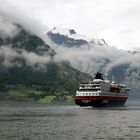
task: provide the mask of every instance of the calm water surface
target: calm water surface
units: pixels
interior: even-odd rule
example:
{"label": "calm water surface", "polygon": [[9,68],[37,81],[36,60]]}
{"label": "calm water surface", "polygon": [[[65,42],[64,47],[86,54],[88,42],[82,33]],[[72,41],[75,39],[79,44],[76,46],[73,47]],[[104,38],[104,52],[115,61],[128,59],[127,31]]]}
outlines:
{"label": "calm water surface", "polygon": [[110,140],[118,139],[123,140],[128,139],[132,140],[133,139],[140,140],[140,104],[132,103],[128,102],[125,107],[111,108],[104,108],[97,109],[90,107],[81,108],[77,106],[73,105],[38,105],[10,103],[0,103],[0,140],[97,140],[103,139]]}

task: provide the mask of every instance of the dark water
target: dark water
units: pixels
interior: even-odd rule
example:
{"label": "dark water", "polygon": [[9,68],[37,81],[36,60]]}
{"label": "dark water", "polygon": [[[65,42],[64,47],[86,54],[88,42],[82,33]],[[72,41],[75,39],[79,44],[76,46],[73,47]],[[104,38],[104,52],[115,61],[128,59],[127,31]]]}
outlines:
{"label": "dark water", "polygon": [[0,140],[96,140],[101,139],[112,140],[116,139],[117,140],[129,139],[140,140],[140,104],[133,102],[132,103],[128,102],[125,107],[112,108],[108,108],[102,109],[104,108],[97,109],[89,107],[83,108],[73,105],[35,105],[27,104],[0,103]]}

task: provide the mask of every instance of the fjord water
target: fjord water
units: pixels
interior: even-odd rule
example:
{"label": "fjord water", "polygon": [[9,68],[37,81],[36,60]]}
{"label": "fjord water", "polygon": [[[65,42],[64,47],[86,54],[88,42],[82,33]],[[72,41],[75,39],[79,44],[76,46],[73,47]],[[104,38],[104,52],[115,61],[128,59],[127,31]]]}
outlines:
{"label": "fjord water", "polygon": [[126,105],[125,107],[107,108],[98,108],[98,109],[90,107],[86,107],[82,108],[75,105],[46,105],[13,103],[6,103],[4,102],[0,104],[0,140],[89,140],[104,139],[108,140],[113,139],[140,139],[140,104],[137,102],[133,102],[127,101]]}

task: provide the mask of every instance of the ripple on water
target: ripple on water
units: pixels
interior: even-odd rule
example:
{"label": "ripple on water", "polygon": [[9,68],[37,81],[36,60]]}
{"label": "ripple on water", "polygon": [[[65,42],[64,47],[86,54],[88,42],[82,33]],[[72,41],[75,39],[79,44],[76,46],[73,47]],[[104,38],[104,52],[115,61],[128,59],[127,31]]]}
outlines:
{"label": "ripple on water", "polygon": [[140,139],[140,124],[139,120],[140,116],[140,109],[134,106],[129,109],[129,105],[126,109],[121,108],[105,109],[94,109],[89,107],[87,108],[82,108],[75,106],[52,106],[46,107],[33,107],[19,108],[19,105],[16,109],[16,106],[11,108],[9,107],[4,108],[0,108],[0,139],[5,140],[39,140],[37,139],[44,140],[81,140],[81,139],[85,140],[108,139],[106,140],[114,139],[118,140],[119,139],[134,139],[132,138]]}

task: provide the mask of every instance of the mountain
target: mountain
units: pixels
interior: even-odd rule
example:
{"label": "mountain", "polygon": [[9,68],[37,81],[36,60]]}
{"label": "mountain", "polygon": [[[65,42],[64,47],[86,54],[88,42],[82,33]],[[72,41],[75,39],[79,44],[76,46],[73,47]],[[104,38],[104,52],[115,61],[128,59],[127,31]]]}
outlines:
{"label": "mountain", "polygon": [[[56,52],[40,38],[34,34],[26,30],[22,27],[18,25],[17,26],[17,27],[19,31],[16,35],[12,37],[8,37],[4,38],[0,37],[0,67],[1,65],[0,74],[0,95],[2,94],[1,91],[6,91],[9,95],[9,96],[14,93],[14,97],[16,95],[18,90],[23,93],[24,94],[27,92],[26,96],[33,96],[37,93],[38,95],[42,97],[42,95],[40,95],[40,91],[43,91],[43,97],[47,95],[54,94],[58,93],[56,92],[61,92],[66,91],[70,94],[75,94],[75,92],[78,87],[80,81],[83,80],[87,80],[91,78],[88,74],[83,73],[75,69],[66,61],[57,62],[57,64],[54,60],[54,56],[56,55]],[[23,89],[26,89],[30,91],[28,92],[25,90]]]}
{"label": "mountain", "polygon": [[[39,37],[20,26],[16,25],[17,30],[18,32],[12,36],[11,35],[6,37],[0,36],[0,67],[1,65],[0,74],[0,91],[4,91],[9,95],[13,95],[16,96],[17,94],[21,96],[21,92],[28,97],[34,97],[38,96],[42,98],[47,95],[54,94],[61,92],[66,91],[70,94],[74,95],[80,81],[88,81],[94,73],[99,72],[107,73],[112,76],[109,76],[110,80],[113,75],[116,82],[124,83],[133,88],[133,92],[139,91],[140,83],[140,67],[139,62],[140,56],[138,52],[130,52],[118,49],[113,47],[109,47],[105,41],[101,39],[89,39],[82,35],[77,34],[75,30],[71,29],[66,30],[55,28],[47,33],[46,37],[47,41],[45,42]],[[55,36],[57,39],[53,41],[50,37]],[[0,92],[0,94],[4,95]]]}
{"label": "mountain", "polygon": [[83,35],[76,33],[77,32],[73,29],[68,29],[56,27],[53,28],[53,29],[47,32],[46,37],[49,41],[56,44],[57,45],[62,45],[68,47],[80,47],[84,45],[89,45],[87,46],[91,45],[90,46],[92,45],[99,46],[107,46],[108,48],[108,44],[107,44],[104,39],[92,39],[88,38],[84,35]]}
{"label": "mountain", "polygon": [[110,81],[111,80],[113,76],[114,78],[117,82],[125,84],[130,87],[132,92],[138,92],[140,89],[140,68],[139,61],[140,57],[139,53],[139,49],[135,50],[124,50],[118,49],[114,47],[109,47],[106,42],[102,39],[90,39],[82,35],[77,34],[75,30],[73,29],[53,28],[53,29],[49,31],[46,35],[47,41],[48,39],[50,45],[54,46],[53,48],[59,55],[59,59],[65,60],[70,62],[70,63],[74,68],[78,70],[90,74],[88,75],[93,75],[97,72],[99,71],[104,73],[108,73]]}

